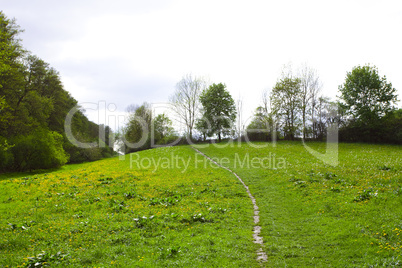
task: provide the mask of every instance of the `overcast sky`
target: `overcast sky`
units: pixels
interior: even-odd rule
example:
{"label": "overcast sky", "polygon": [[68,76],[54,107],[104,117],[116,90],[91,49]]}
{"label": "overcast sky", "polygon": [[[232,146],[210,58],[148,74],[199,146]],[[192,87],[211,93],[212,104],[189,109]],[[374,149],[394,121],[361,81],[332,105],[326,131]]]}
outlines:
{"label": "overcast sky", "polygon": [[[226,84],[234,99],[242,97],[245,115],[250,115],[260,103],[262,91],[273,87],[281,72],[282,66],[290,62],[295,68],[304,63],[317,70],[323,84],[322,93],[334,99],[338,94],[338,86],[343,83],[347,72],[355,66],[368,63],[378,66],[381,75],[385,75],[398,91],[399,99],[402,99],[402,34],[402,3],[398,1],[252,1],[188,1],[139,1],[119,0],[97,1],[11,0],[0,0],[0,8],[8,18],[14,18],[25,32],[21,34],[24,47],[47,62],[59,71],[64,86],[80,103],[104,101],[115,104],[118,110],[122,111],[131,104],[167,102],[169,97],[174,91],[176,83],[187,73],[209,77],[210,82]],[[97,121],[93,114],[89,114],[91,120]]]}

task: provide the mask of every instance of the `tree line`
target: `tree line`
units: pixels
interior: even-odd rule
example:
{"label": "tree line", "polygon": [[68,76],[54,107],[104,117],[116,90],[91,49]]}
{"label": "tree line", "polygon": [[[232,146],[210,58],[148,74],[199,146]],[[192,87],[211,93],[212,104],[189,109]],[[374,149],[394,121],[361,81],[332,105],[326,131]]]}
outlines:
{"label": "tree line", "polygon": [[291,67],[287,66],[271,91],[263,94],[263,105],[257,108],[253,121],[247,126],[247,132],[250,138],[256,140],[269,140],[273,138],[289,140],[301,139],[322,141],[326,138],[327,130],[330,126],[336,126],[339,130],[339,140],[345,142],[356,142],[389,143],[402,144],[402,109],[397,109],[396,105],[397,99],[396,90],[385,76],[380,77],[378,67],[369,65],[357,66],[347,73],[344,83],[338,87],[340,95],[336,101],[332,101],[327,97],[321,95],[321,83],[316,71],[306,66],[294,72]]}
{"label": "tree line", "polygon": [[[257,107],[251,121],[246,126],[242,120],[242,100],[235,102],[223,83],[208,85],[205,79],[188,74],[183,77],[176,85],[176,89],[169,99],[172,114],[185,128],[184,132],[179,133],[173,129],[172,122],[165,114],[159,115],[153,120],[150,105],[145,104],[134,109],[131,118],[124,131],[128,141],[138,143],[142,137],[146,141],[139,147],[126,148],[127,153],[137,150],[151,148],[153,144],[161,145],[205,141],[210,138],[220,141],[225,138],[255,141],[288,140],[311,140],[322,141],[326,139],[328,127],[335,126],[339,129],[339,140],[346,142],[365,142],[402,144],[402,109],[397,109],[396,104],[397,99],[396,90],[387,80],[385,76],[380,77],[378,69],[374,66],[368,65],[354,67],[352,71],[347,73],[344,83],[338,87],[340,95],[335,102],[321,93],[322,84],[316,71],[306,65],[294,71],[291,65],[284,67],[281,75],[272,89],[263,92],[261,105]],[[158,129],[168,130],[164,135]],[[153,140],[150,133],[155,133]],[[164,120],[160,120],[159,116],[163,116]],[[145,110],[147,116],[143,117]],[[143,136],[144,130],[147,135]]]}
{"label": "tree line", "polygon": [[[204,79],[187,74],[177,83],[175,92],[170,98],[170,107],[176,116],[178,121],[186,127],[184,133],[180,133],[174,129],[172,121],[165,112],[154,117],[151,106],[147,103],[138,106],[132,105],[128,107],[129,119],[127,124],[117,138],[122,140],[123,149],[121,151],[128,153],[151,148],[155,146],[185,144],[197,141],[205,140],[209,137],[217,136],[220,142],[222,138],[234,135],[233,134],[232,126],[236,118],[236,105],[225,84],[221,83],[208,85]],[[199,139],[195,138],[194,129],[201,135]]]}
{"label": "tree line", "polygon": [[[263,92],[261,105],[256,108],[251,122],[245,125],[242,115],[242,103],[240,99],[235,102],[224,83],[208,83],[206,79],[189,74],[184,76],[176,85],[176,89],[169,99],[172,114],[154,114],[149,103],[128,106],[128,124],[115,136],[124,145],[123,152],[128,153],[153,147],[157,145],[171,145],[215,139],[219,141],[226,138],[257,141],[269,141],[274,139],[293,140],[325,140],[327,129],[332,125],[339,127],[339,141],[356,142],[377,142],[402,144],[402,109],[396,109],[397,94],[395,89],[385,76],[381,77],[376,66],[365,65],[356,67],[346,75],[345,82],[339,86],[340,97],[334,101],[321,94],[321,83],[317,72],[306,65],[294,71],[290,65],[285,68],[272,89]],[[71,163],[95,160],[113,155],[114,134],[108,126],[98,125],[88,120],[81,109],[73,115],[71,127],[73,136],[80,142],[86,143],[98,141],[102,144],[81,148],[70,142],[64,127],[66,117],[73,108],[77,106],[77,101],[64,89],[58,72],[47,63],[24,49],[18,36],[22,32],[18,25],[0,12],[0,172],[51,168]],[[185,126],[184,131],[178,131],[169,116]]]}
{"label": "tree line", "polygon": [[[58,72],[37,56],[33,55],[23,47],[18,36],[22,31],[15,21],[6,17],[3,12],[0,12],[0,171],[18,171],[59,167],[67,163],[71,163],[96,160],[113,154],[113,150],[109,146],[88,148],[78,148],[69,142],[64,130],[64,124],[66,116],[71,109],[77,105],[77,101],[64,89]],[[98,141],[99,128],[103,128],[107,134],[111,134],[109,126],[100,126],[88,120],[81,109],[74,116],[72,122],[72,131],[75,137],[82,142]],[[109,144],[108,135],[104,142]]]}

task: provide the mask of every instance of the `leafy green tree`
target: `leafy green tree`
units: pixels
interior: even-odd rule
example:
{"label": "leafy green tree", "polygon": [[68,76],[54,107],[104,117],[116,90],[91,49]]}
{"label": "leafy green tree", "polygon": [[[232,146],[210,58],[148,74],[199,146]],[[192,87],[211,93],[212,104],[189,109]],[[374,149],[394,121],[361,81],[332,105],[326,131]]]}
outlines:
{"label": "leafy green tree", "polygon": [[127,109],[130,113],[127,126],[125,127],[124,132],[123,138],[127,147],[125,150],[126,153],[147,149],[151,147],[151,134],[152,112],[149,103],[145,103],[140,106],[131,106]]}
{"label": "leafy green tree", "polygon": [[338,87],[341,93],[340,100],[340,106],[344,114],[345,125],[341,127],[339,135],[342,141],[357,142],[392,142],[392,137],[390,140],[390,133],[385,132],[386,129],[392,130],[392,125],[397,124],[398,120],[389,115],[395,110],[395,103],[397,100],[396,89],[392,87],[392,83],[387,82],[386,76],[380,77],[378,70],[375,66],[366,65],[354,67],[352,71],[347,73],[344,84]]}
{"label": "leafy green tree", "polygon": [[273,129],[273,121],[268,112],[268,115],[265,108],[261,106],[257,108],[253,118],[249,125],[247,127],[247,136],[249,140],[254,141],[269,141],[271,138],[272,133]]}
{"label": "leafy green tree", "polygon": [[211,135],[217,134],[219,141],[221,141],[222,135],[226,135],[230,133],[233,127],[234,122],[236,118],[236,108],[235,103],[229,92],[226,89],[226,85],[221,83],[217,84],[212,84],[208,89],[204,90],[200,97],[200,101],[203,107],[203,118],[210,124],[211,128],[208,133]]}
{"label": "leafy green tree", "polygon": [[379,119],[394,109],[394,104],[397,100],[396,89],[392,87],[392,84],[387,82],[386,76],[380,77],[377,67],[368,65],[354,67],[352,71],[347,73],[347,74],[344,84],[338,87],[341,93],[340,99],[342,100],[341,104],[351,118],[363,124],[372,124]]}
{"label": "leafy green tree", "polygon": [[281,121],[279,122],[274,122],[281,124],[284,134],[284,138],[288,140],[294,140],[297,135],[299,134],[302,123],[300,117],[300,113],[302,104],[301,97],[301,80],[298,78],[294,78],[290,76],[284,76],[276,83],[275,87],[271,90],[272,108],[272,113],[274,117]]}
{"label": "leafy green tree", "polygon": [[168,118],[166,114],[163,113],[156,116],[153,120],[154,140],[154,144],[165,144],[169,143],[175,139],[174,133],[174,129],[172,126],[172,121]]}
{"label": "leafy green tree", "polygon": [[382,122],[383,139],[382,139],[384,142],[398,144],[402,144],[402,109],[399,109],[389,113],[382,119],[383,123]]}
{"label": "leafy green tree", "polygon": [[13,20],[8,19],[2,11],[0,11],[0,90],[4,92],[11,93],[11,89],[10,86],[20,85],[23,79],[23,74],[20,72],[23,65],[19,60],[26,53],[21,44],[20,40],[18,36],[22,31],[13,18]]}
{"label": "leafy green tree", "polygon": [[197,130],[201,133],[204,142],[205,140],[206,142],[207,137],[214,135],[211,132],[211,125],[209,121],[209,120],[204,117],[203,117],[199,119],[198,118],[195,125]]}
{"label": "leafy green tree", "polygon": [[[41,59],[28,53],[22,46],[18,35],[22,32],[14,20],[9,19],[0,11],[0,163],[0,171],[55,167],[63,165],[70,154],[70,162],[94,160],[111,154],[112,147],[83,149],[73,146],[68,140],[64,131],[65,118],[69,111],[77,105],[77,101],[63,88],[58,72]],[[72,125],[73,133],[84,142],[93,141],[98,139],[99,126],[87,119],[80,110],[74,116]]]}
{"label": "leafy green tree", "polygon": [[7,137],[9,133],[9,128],[11,127],[11,123],[15,121],[14,111],[13,107],[16,100],[16,94],[24,84],[23,65],[21,60],[25,53],[18,38],[18,34],[22,32],[19,27],[15,22],[15,20],[11,20],[6,17],[2,11],[0,11],[0,95],[3,99],[2,108],[0,115],[0,136]]}

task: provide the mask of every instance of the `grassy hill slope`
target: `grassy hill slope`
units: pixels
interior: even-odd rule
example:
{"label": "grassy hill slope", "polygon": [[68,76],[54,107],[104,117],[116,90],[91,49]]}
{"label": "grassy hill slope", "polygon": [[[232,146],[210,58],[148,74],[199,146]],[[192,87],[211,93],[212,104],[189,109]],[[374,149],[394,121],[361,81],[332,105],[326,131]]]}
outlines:
{"label": "grassy hill slope", "polygon": [[[233,170],[242,177],[255,197],[260,208],[260,218],[268,260],[267,267],[370,267],[402,265],[401,251],[402,245],[402,146],[358,144],[339,144],[339,166],[333,167],[325,164],[308,153],[301,142],[280,142],[276,145],[264,143],[228,145],[209,146],[200,150],[217,161]],[[314,150],[325,153],[325,143],[308,143]]]}
{"label": "grassy hill slope", "polygon": [[0,239],[0,267],[24,267],[36,263],[48,262],[54,267],[193,267],[260,267],[255,260],[257,247],[252,241],[253,216],[252,205],[242,185],[227,171],[212,165],[189,147],[175,147],[150,150],[126,156],[126,160],[122,161],[116,158],[78,165],[69,165],[62,169],[44,174],[19,177],[9,174],[12,178],[0,180],[0,231],[3,235]]}

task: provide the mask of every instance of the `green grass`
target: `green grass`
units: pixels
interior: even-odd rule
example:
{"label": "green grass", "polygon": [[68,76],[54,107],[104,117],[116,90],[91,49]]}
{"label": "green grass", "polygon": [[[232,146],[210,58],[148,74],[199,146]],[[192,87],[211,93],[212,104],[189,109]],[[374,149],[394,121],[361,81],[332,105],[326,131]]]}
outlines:
{"label": "green grass", "polygon": [[[243,187],[231,173],[212,164],[186,145],[172,148],[162,148],[140,152],[130,156],[123,161],[115,158],[85,164],[69,165],[57,170],[23,173],[4,174],[0,176],[0,267],[30,267],[30,264],[47,262],[53,267],[261,267],[256,260],[258,246],[252,242],[253,210],[251,202]],[[256,148],[250,144],[224,144],[199,146],[200,150],[240,175],[250,189],[260,209],[260,223],[268,260],[263,267],[367,267],[402,266],[402,146],[355,144],[339,144],[339,166],[333,167],[325,164],[308,153],[300,142],[280,142],[275,146],[268,143],[256,143],[264,148]],[[313,148],[324,153],[325,143],[308,143]]]}
{"label": "green grass", "polygon": [[[201,165],[196,165],[194,151],[188,147],[174,147],[144,151],[132,156],[132,168],[130,168],[130,155],[123,162],[116,158],[78,165],[70,165],[58,170],[35,174],[4,174],[0,183],[0,233],[0,267],[30,267],[36,263],[47,263],[54,267],[255,267],[260,267],[256,260],[257,247],[252,241],[252,205],[246,194],[242,185],[226,170],[215,168],[205,168]],[[184,165],[180,159],[187,161],[188,168],[184,170]],[[180,162],[169,163],[172,159]]]}
{"label": "green grass", "polygon": [[[335,167],[326,165],[309,154],[300,142],[279,142],[276,146],[264,143],[255,143],[265,148],[255,148],[249,144],[239,144],[212,146],[199,150],[214,158],[233,170],[242,177],[255,197],[260,208],[260,217],[265,245],[265,249],[268,255],[267,267],[366,267],[401,266],[402,232],[402,146],[394,146],[358,144],[339,144],[339,165]],[[308,143],[309,146],[324,153],[325,143]],[[265,157],[262,167],[258,162]]]}

